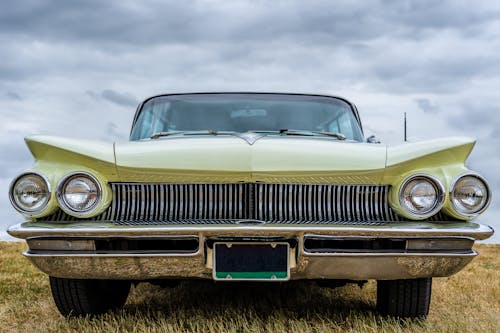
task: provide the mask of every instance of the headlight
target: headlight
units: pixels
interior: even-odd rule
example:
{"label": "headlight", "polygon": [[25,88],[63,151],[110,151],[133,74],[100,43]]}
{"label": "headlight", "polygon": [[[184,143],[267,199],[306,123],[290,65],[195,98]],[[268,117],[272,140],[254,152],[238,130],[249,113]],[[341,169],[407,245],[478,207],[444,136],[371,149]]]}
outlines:
{"label": "headlight", "polygon": [[490,200],[490,192],[486,181],[477,175],[470,174],[459,177],[452,185],[450,194],[453,207],[459,214],[466,216],[476,215],[484,211],[488,207]]}
{"label": "headlight", "polygon": [[9,193],[11,202],[16,209],[22,213],[28,215],[34,215],[43,211],[46,207],[51,197],[50,186],[46,178],[39,174],[30,172],[21,175],[11,183],[11,185]]}
{"label": "headlight", "polygon": [[407,179],[400,187],[399,198],[401,206],[409,215],[418,218],[426,218],[432,216],[440,210],[444,202],[444,186],[436,179],[426,175],[414,175]]}
{"label": "headlight", "polygon": [[62,179],[58,185],[57,192],[57,198],[60,206],[67,214],[79,216],[87,214],[93,211],[98,205],[102,197],[100,184],[95,177],[86,173],[75,173],[68,175]]}

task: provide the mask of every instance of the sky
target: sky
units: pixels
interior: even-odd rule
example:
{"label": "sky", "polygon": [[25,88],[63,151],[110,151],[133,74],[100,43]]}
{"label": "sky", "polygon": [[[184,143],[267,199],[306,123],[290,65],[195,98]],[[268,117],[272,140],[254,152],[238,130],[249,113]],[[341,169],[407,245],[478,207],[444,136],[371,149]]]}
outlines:
{"label": "sky", "polygon": [[[367,136],[374,133],[386,144],[401,144],[403,135],[403,113],[407,112],[409,141],[415,141],[448,136],[469,136],[477,138],[477,144],[466,165],[482,174],[490,183],[494,196],[490,209],[478,220],[499,229],[500,157],[500,1],[371,1],[127,1],[80,1],[8,0],[0,2],[0,238],[6,239],[5,228],[24,219],[10,205],[7,192],[10,181],[19,173],[31,167],[33,160],[23,141],[26,135],[42,134],[113,141],[126,141],[134,112],[140,101],[150,96],[163,93],[215,91],[264,91],[332,94],[347,98],[358,106]],[[500,243],[498,232],[490,241]]]}

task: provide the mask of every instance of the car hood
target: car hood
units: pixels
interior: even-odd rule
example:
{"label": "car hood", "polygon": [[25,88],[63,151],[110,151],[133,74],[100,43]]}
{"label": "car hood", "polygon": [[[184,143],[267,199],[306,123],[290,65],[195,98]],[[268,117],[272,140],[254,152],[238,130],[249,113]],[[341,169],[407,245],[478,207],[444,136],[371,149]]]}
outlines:
{"label": "car hood", "polygon": [[143,142],[132,142],[124,144],[116,144],[115,151],[118,171],[123,178],[145,180],[149,177],[155,178],[167,173],[178,181],[195,181],[206,182],[210,179],[225,182],[252,181],[283,182],[295,182],[312,181],[306,177],[316,177],[316,182],[322,179],[326,182],[332,182],[328,177],[345,175],[344,182],[363,182],[368,179],[355,180],[355,176],[380,177],[380,170],[385,167],[386,151],[385,146],[343,142],[329,138],[279,137],[263,137],[250,146],[245,140],[235,137],[218,136],[216,137],[194,137],[168,138]]}
{"label": "car hood", "polygon": [[331,138],[309,137],[283,137],[269,136],[261,138],[251,145],[241,138],[229,136],[177,137],[170,137],[153,140],[111,144],[103,142],[42,136],[33,136],[25,139],[35,158],[39,161],[77,165],[92,169],[102,174],[111,181],[136,182],[248,182],[324,183],[380,184],[388,173],[401,173],[405,170],[464,162],[476,141],[468,138],[448,138],[411,143],[394,146],[340,141]]}

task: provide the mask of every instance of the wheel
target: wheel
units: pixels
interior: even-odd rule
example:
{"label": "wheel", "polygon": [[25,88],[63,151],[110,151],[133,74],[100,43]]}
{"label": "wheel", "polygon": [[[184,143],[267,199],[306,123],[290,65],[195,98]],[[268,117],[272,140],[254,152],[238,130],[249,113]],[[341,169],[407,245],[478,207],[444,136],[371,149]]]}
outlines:
{"label": "wheel", "polygon": [[421,278],[417,279],[377,281],[377,309],[382,314],[402,318],[422,318],[427,316],[429,310],[431,295],[432,278]]}
{"label": "wheel", "polygon": [[129,293],[131,284],[129,281],[113,280],[72,279],[50,277],[50,283],[52,295],[56,305],[60,313],[65,316],[73,316],[92,315],[99,314],[122,307],[125,303]]}

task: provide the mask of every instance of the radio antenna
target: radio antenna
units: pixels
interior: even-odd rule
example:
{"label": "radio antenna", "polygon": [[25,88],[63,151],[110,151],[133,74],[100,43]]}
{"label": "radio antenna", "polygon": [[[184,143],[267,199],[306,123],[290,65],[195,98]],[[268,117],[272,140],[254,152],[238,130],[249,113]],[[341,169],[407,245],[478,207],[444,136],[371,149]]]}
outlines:
{"label": "radio antenna", "polygon": [[407,114],[408,113],[404,112],[404,142],[407,142]]}

